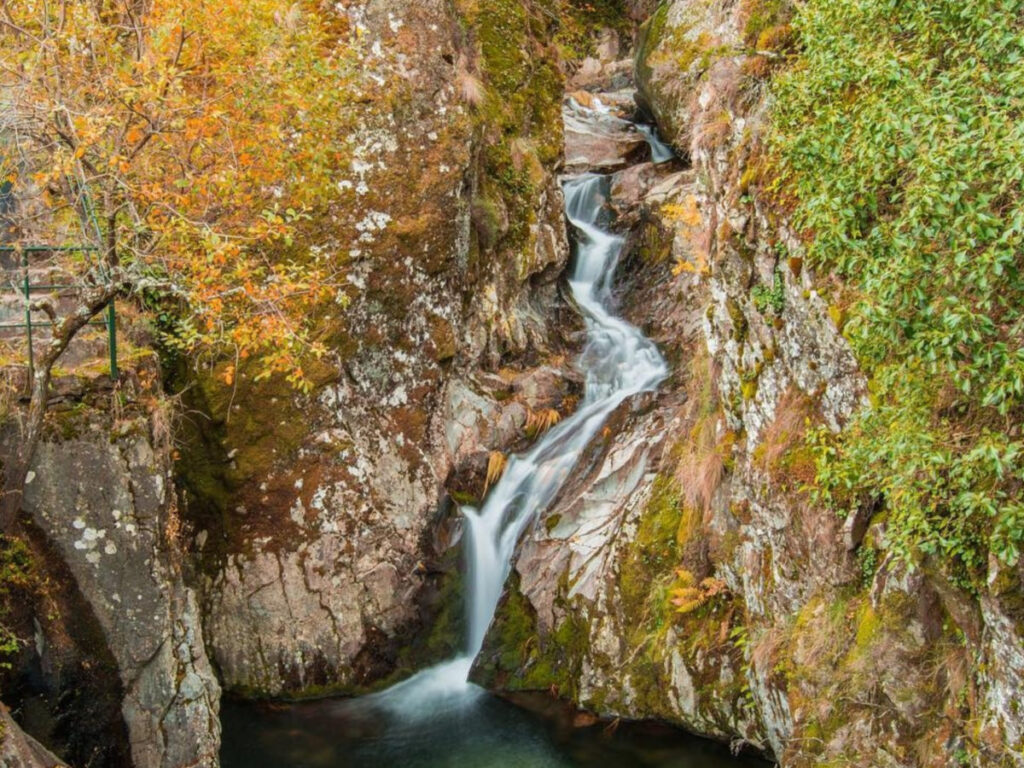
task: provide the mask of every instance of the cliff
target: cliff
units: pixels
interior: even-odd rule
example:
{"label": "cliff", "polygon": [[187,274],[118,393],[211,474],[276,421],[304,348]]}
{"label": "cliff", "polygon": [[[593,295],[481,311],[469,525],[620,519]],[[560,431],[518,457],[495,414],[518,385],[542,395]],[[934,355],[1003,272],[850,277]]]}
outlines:
{"label": "cliff", "polygon": [[[9,616],[19,651],[3,692],[19,718],[71,763],[148,766],[216,765],[220,689],[244,697],[304,696],[365,691],[448,655],[459,641],[458,520],[450,497],[466,501],[482,494],[490,455],[527,444],[526,425],[535,413],[571,408],[575,386],[563,349],[575,326],[557,283],[568,257],[557,172],[562,158],[560,103],[564,87],[559,52],[551,41],[563,24],[554,6],[373,0],[334,6],[337,28],[348,32],[361,58],[358,115],[339,115],[339,131],[355,124],[336,172],[340,199],[301,232],[345,274],[349,287],[316,312],[327,357],[310,362],[311,393],[299,392],[284,380],[259,380],[244,361],[163,359],[166,368],[124,360],[125,382],[112,393],[104,376],[67,377],[57,384],[47,428],[27,485],[25,502],[36,593]],[[129,334],[143,347],[153,342],[151,331],[135,326]],[[161,393],[166,388],[181,394],[174,404]]]}
{"label": "cliff", "polygon": [[[343,197],[302,231],[345,275],[350,286],[317,309],[326,356],[310,363],[308,393],[257,375],[242,359],[171,360],[135,350],[118,389],[102,377],[59,376],[43,441],[26,485],[23,541],[0,541],[0,643],[13,659],[2,690],[20,725],[3,713],[5,760],[52,761],[21,727],[73,764],[174,768],[218,764],[220,697],[297,698],[372,691],[455,653],[462,636],[459,505],[479,502],[515,453],[576,408],[583,384],[571,363],[583,334],[562,280],[571,257],[558,174],[592,171],[608,175],[609,219],[627,241],[614,290],[621,314],[657,343],[672,371],[660,388],[622,404],[590,444],[553,503],[526,533],[472,678],[496,692],[548,691],[601,718],[657,719],[791,766],[1021,766],[1024,622],[1019,512],[1017,369],[1007,359],[982,394],[957,395],[954,384],[1014,341],[1015,267],[993,257],[991,293],[1008,297],[988,325],[950,300],[970,282],[945,264],[955,287],[935,300],[929,269],[894,258],[878,243],[910,237],[911,225],[896,216],[912,179],[896,150],[873,156],[862,141],[876,121],[907,142],[915,131],[883,120],[904,70],[932,61],[970,20],[951,10],[940,35],[917,16],[873,43],[887,51],[920,37],[928,49],[871,75],[874,90],[856,91],[867,50],[847,49],[828,4],[761,0],[682,0],[586,3],[369,0],[336,4],[337,23],[360,43],[359,110],[335,181]],[[851,126],[850,105],[876,100],[882,107],[846,136],[849,153],[815,133],[816,120]],[[988,239],[991,220],[965,220],[962,207],[991,191],[975,177],[950,205],[968,238]],[[815,169],[828,159],[876,182],[879,189],[826,184]],[[654,123],[677,157],[655,165],[634,120]],[[928,323],[940,316],[970,329],[954,344]],[[870,294],[888,280],[891,303],[910,302],[890,318]],[[938,260],[947,237],[933,225],[934,242],[906,248]],[[881,316],[899,345],[884,349],[870,327]],[[823,62],[838,69],[821,76],[851,90],[805,80]],[[951,375],[920,350],[951,355]],[[858,16],[857,42],[872,41],[870,24]],[[991,205],[1009,211],[1015,198],[1004,189]]]}
{"label": "cliff", "polygon": [[[908,563],[891,542],[897,534],[883,498],[840,516],[818,495],[820,459],[808,435],[842,434],[871,403],[868,378],[843,331],[847,316],[841,276],[812,269],[806,258],[807,234],[791,225],[793,205],[772,177],[766,144],[778,108],[772,79],[793,62],[793,8],[786,3],[679,0],[660,4],[640,32],[635,71],[640,109],[653,116],[682,159],[677,169],[644,169],[611,181],[621,228],[630,233],[633,251],[620,285],[629,318],[657,339],[676,369],[657,397],[623,410],[605,442],[594,446],[582,470],[524,542],[506,597],[476,670],[477,678],[507,690],[550,688],[603,716],[665,719],[700,734],[756,749],[789,765],[1019,765],[1021,735],[1013,709],[1020,685],[1019,567],[990,558],[978,583],[968,585],[940,561],[924,558]],[[871,493],[854,476],[850,493]]]}

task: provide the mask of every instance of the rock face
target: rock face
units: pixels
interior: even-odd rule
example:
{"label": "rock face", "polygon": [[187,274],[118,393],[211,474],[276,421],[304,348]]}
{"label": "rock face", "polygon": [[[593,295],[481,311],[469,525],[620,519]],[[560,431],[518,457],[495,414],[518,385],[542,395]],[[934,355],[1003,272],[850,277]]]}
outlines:
{"label": "rock face", "polygon": [[[562,307],[556,280],[567,259],[561,192],[553,174],[561,159],[560,102],[564,88],[555,50],[546,40],[551,19],[516,2],[452,3],[435,0],[414,4],[378,1],[345,5],[341,12],[364,45],[366,108],[352,140],[352,163],[339,171],[338,185],[352,195],[320,229],[324,250],[345,261],[351,293],[337,321],[324,321],[330,354],[312,373],[319,386],[308,396],[296,396],[287,386],[254,382],[244,370],[231,388],[213,375],[196,379],[194,406],[210,416],[194,433],[181,465],[206,580],[203,603],[208,648],[225,687],[244,696],[269,696],[360,690],[412,665],[405,652],[434,620],[429,595],[443,588],[445,549],[456,533],[443,485],[466,462],[500,450],[521,437],[529,398],[518,398],[512,410],[495,408],[519,370],[557,358],[559,332],[548,325]],[[509,373],[506,381],[481,370]],[[442,642],[429,653],[446,653]]]}
{"label": "rock face", "polygon": [[22,731],[10,716],[7,708],[0,704],[0,764],[7,768],[66,768],[65,764],[53,755],[34,739]]}
{"label": "rock face", "polygon": [[[214,766],[218,761],[220,726],[218,720],[220,688],[206,655],[196,594],[185,583],[181,559],[180,524],[170,478],[169,451],[152,437],[150,422],[143,418],[119,425],[123,435],[113,441],[99,431],[73,439],[41,443],[25,493],[25,509],[58,552],[102,631],[105,645],[115,660],[123,694],[121,710],[131,746],[131,761],[136,768],[180,768],[197,765]],[[46,657],[46,643],[39,644]]]}
{"label": "rock face", "polygon": [[[349,285],[317,312],[328,356],[309,365],[314,391],[300,395],[284,381],[259,381],[242,360],[230,385],[224,384],[227,361],[177,373],[186,403],[179,453],[146,413],[92,425],[52,413],[51,434],[39,452],[25,499],[41,560],[57,574],[68,612],[37,629],[26,615],[23,636],[36,635],[35,650],[26,646],[23,676],[60,681],[39,695],[74,703],[75,734],[41,716],[32,731],[66,747],[90,724],[89,696],[104,706],[95,740],[65,750],[113,765],[157,766],[217,765],[220,685],[238,695],[260,697],[360,691],[449,654],[458,640],[456,543],[460,532],[450,495],[466,501],[481,495],[493,455],[523,444],[535,411],[572,409],[578,383],[562,372],[564,340],[579,328],[556,283],[569,257],[557,171],[562,163],[562,75],[553,39],[557,19],[516,1],[344,2],[332,6],[337,28],[360,52],[362,68],[350,84],[360,105],[336,182],[341,199],[310,222],[304,234],[343,269]],[[95,685],[79,685],[65,673],[73,661]]]}
{"label": "rock face", "polygon": [[658,341],[675,372],[657,397],[625,407],[581,464],[578,475],[527,538],[474,675],[497,688],[556,690],[599,715],[663,718],[701,734],[754,747],[790,766],[835,765],[898,766],[1021,765],[1020,692],[1021,570],[992,567],[988,593],[975,598],[925,566],[912,570],[884,555],[885,517],[844,521],[818,506],[802,487],[814,480],[814,458],[804,439],[810,426],[838,430],[853,411],[866,406],[865,383],[839,328],[843,318],[831,301],[832,279],[804,268],[801,246],[758,178],[760,139],[770,111],[764,79],[774,60],[745,46],[755,9],[780,15],[757,23],[785,25],[788,5],[717,0],[678,0],[661,4],[640,34],[637,68],[638,99],[691,169],[630,167],[613,178],[620,227],[629,231],[629,254],[621,279],[626,316]]}
{"label": "rock face", "polygon": [[571,96],[565,114],[565,139],[566,171],[578,173],[588,170],[605,172],[629,165],[632,160],[643,154],[646,143],[633,124],[612,113],[597,112],[576,102]]}
{"label": "rock face", "polygon": [[[49,607],[35,622],[34,663],[44,679],[69,677],[68,648],[96,659],[84,666],[104,665],[109,656],[117,680],[79,681],[73,696],[59,695],[55,707],[94,713],[93,717],[109,717],[87,699],[106,695],[105,687],[118,699],[135,768],[180,768],[197,765],[216,765],[220,741],[219,705],[220,689],[207,657],[196,591],[186,585],[179,517],[172,482],[167,432],[159,414],[128,414],[116,422],[84,404],[62,416],[68,435],[51,434],[39,447],[26,488],[25,509],[45,546],[36,556],[46,558],[53,586],[49,588]],[[114,760],[115,744],[102,745],[106,758]],[[73,744],[82,737],[72,732],[61,739]],[[69,611],[88,613],[82,616],[66,615]],[[57,712],[58,717],[68,719],[69,712]]]}

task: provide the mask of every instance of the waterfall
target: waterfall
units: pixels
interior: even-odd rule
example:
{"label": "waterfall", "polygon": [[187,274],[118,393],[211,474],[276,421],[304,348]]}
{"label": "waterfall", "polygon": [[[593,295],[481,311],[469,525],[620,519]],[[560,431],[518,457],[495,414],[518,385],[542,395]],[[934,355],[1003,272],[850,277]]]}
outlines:
{"label": "waterfall", "polygon": [[674,150],[667,144],[660,137],[655,126],[641,124],[637,124],[637,129],[645,138],[651,150],[652,162],[656,164],[664,163],[676,157]]}
{"label": "waterfall", "polygon": [[576,231],[578,248],[568,285],[586,323],[587,340],[578,364],[585,377],[585,393],[577,411],[544,434],[527,454],[510,458],[504,473],[479,509],[463,508],[467,530],[467,633],[463,652],[454,659],[423,671],[403,682],[369,698],[402,717],[433,716],[475,700],[483,690],[468,682],[469,669],[481,648],[511,568],[516,545],[524,531],[553,500],[574,467],[580,455],[614,409],[631,396],[654,389],[667,375],[667,365],[653,343],[628,323],[612,314],[612,281],[624,240],[602,229],[599,222],[607,200],[608,176],[586,174],[567,179],[564,183],[567,218]]}

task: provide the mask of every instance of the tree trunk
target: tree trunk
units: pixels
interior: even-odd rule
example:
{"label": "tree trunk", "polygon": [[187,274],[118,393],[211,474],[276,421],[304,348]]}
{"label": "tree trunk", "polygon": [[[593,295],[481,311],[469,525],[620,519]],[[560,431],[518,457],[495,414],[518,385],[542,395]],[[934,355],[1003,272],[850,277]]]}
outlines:
{"label": "tree trunk", "polygon": [[31,388],[31,394],[27,417],[21,431],[20,438],[5,468],[3,494],[0,500],[0,531],[8,535],[16,529],[18,512],[21,508],[24,486],[41,434],[47,407],[49,385],[54,357],[52,362],[44,363],[41,359],[35,370]]}
{"label": "tree trunk", "polygon": [[0,533],[9,534],[16,530],[23,499],[25,482],[42,433],[47,408],[52,369],[77,333],[105,308],[116,295],[125,289],[124,280],[111,280],[100,285],[91,286],[83,289],[80,304],[69,314],[53,325],[53,339],[38,360],[33,378],[27,417],[21,430],[20,440],[5,467],[3,491],[0,501]]}

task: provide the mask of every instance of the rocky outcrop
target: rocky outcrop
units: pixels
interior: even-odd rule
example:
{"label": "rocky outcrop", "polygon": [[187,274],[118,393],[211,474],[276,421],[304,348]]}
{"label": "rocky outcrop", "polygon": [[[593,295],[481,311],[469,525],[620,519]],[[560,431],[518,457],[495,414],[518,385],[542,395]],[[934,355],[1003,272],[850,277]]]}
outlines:
{"label": "rocky outcrop", "polygon": [[[521,409],[499,416],[493,404],[510,396],[507,383],[482,371],[518,373],[557,357],[559,332],[549,325],[562,306],[556,282],[568,256],[555,169],[561,160],[560,102],[563,88],[555,51],[546,40],[551,18],[518,2],[409,4],[374,0],[339,10],[362,42],[366,107],[351,141],[352,162],[339,170],[338,185],[349,197],[310,234],[345,267],[351,288],[341,307],[325,307],[324,339],[331,352],[310,371],[318,386],[306,397],[281,384],[255,381],[243,367],[230,387],[219,378],[222,368],[196,378],[192,403],[211,418],[198,423],[180,465],[206,579],[203,608],[208,646],[225,688],[244,695],[266,696],[359,690],[412,668],[408,647],[423,639],[438,607],[431,597],[454,577],[446,549],[458,532],[443,485],[466,462],[521,438],[527,414]],[[462,437],[453,423],[480,425],[486,436]],[[444,642],[427,655],[445,654]]]}
{"label": "rocky outcrop", "polygon": [[620,412],[607,437],[592,446],[574,482],[528,535],[475,675],[497,688],[557,690],[601,715],[666,719],[699,733],[774,755],[786,766],[837,765],[909,766],[1019,765],[1020,733],[1011,702],[1020,697],[1020,570],[992,566],[988,593],[976,598],[923,562],[915,570],[885,555],[885,515],[844,521],[818,505],[804,487],[814,483],[815,457],[806,440],[809,429],[839,430],[854,411],[867,405],[865,382],[842,334],[843,312],[834,305],[835,280],[806,269],[801,245],[762,175],[761,139],[770,111],[765,78],[779,62],[770,45],[787,43],[788,3],[677,0],[660,5],[641,33],[636,72],[641,108],[653,115],[693,172],[637,166],[614,177],[620,226],[630,229],[631,259],[621,279],[627,315],[659,343],[676,370],[659,395]]}
{"label": "rocky outcrop", "polygon": [[[111,425],[104,419],[85,425],[78,436],[45,441],[39,446],[26,488],[24,507],[59,556],[75,583],[65,588],[78,590],[102,631],[102,642],[115,661],[122,695],[121,713],[128,731],[132,763],[137,768],[175,768],[217,764],[220,730],[218,715],[220,688],[206,655],[196,594],[186,583],[181,548],[181,526],[172,485],[166,427],[158,416],[136,416]],[[49,645],[43,635],[35,642],[44,667],[48,665]]]}
{"label": "rocky outcrop", "polygon": [[7,768],[65,768],[65,764],[56,757],[30,736],[22,731],[12,718],[6,707],[0,704],[0,764]]}
{"label": "rocky outcrop", "polygon": [[645,140],[632,123],[605,108],[612,106],[595,102],[593,98],[581,93],[570,97],[566,108],[565,121],[565,164],[567,172],[580,173],[588,170],[606,172],[627,166],[643,155],[646,148]]}

